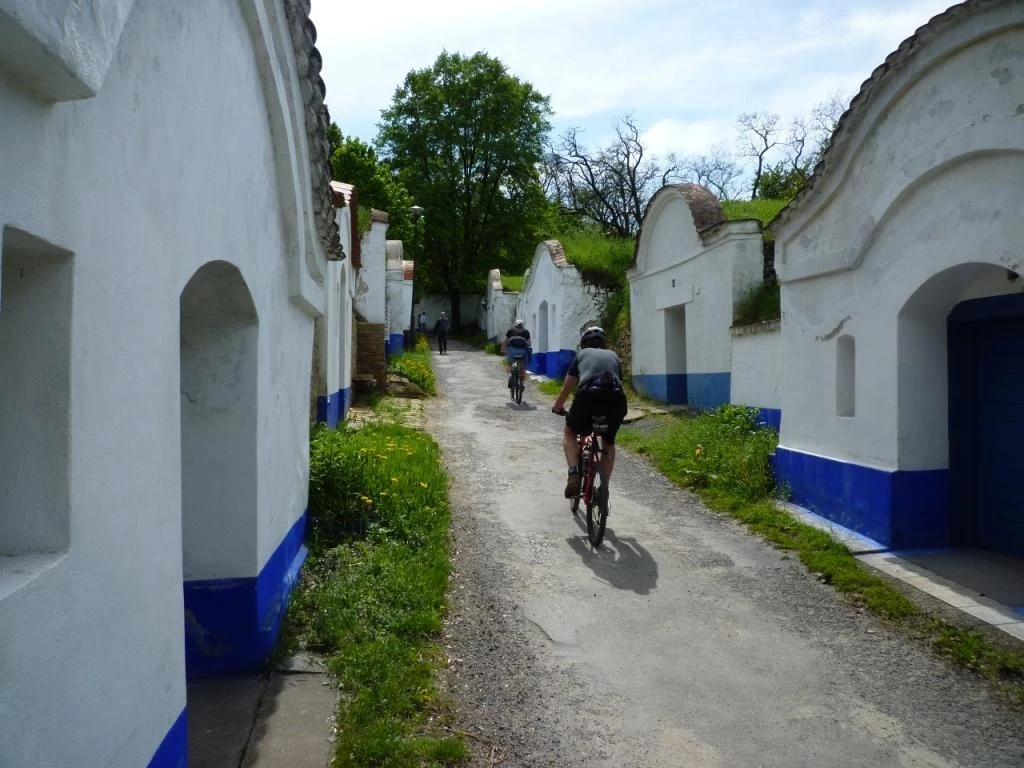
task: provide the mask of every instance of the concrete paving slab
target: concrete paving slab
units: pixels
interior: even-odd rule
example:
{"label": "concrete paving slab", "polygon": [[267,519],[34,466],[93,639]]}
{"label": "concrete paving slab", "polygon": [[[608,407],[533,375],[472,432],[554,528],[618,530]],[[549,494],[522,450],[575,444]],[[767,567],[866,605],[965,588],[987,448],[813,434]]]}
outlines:
{"label": "concrete paving slab", "polygon": [[334,752],[333,741],[338,692],[325,675],[309,673],[275,674],[269,685],[260,706],[242,768],[327,768]]}
{"label": "concrete paving slab", "polygon": [[189,761],[190,768],[224,768],[228,766],[238,766],[243,756],[262,695],[268,680],[259,674],[240,677],[209,679],[189,682],[187,689]]}
{"label": "concrete paving slab", "polygon": [[853,554],[875,552],[888,550],[887,546],[870,538],[814,513],[800,506],[786,502],[777,502],[778,506],[786,510],[803,523],[827,532],[850,549]]}
{"label": "concrete paving slab", "polygon": [[[937,575],[969,588],[976,593],[990,597],[997,602],[1011,607],[1024,609],[1024,562],[993,552],[972,548],[893,552],[900,558]],[[1024,619],[1024,610],[1019,618]]]}
{"label": "concrete paving slab", "polygon": [[319,659],[314,656],[301,654],[284,661],[273,675],[257,674],[189,682],[187,694],[188,714],[189,768],[326,768],[333,756],[338,690],[325,674]]}

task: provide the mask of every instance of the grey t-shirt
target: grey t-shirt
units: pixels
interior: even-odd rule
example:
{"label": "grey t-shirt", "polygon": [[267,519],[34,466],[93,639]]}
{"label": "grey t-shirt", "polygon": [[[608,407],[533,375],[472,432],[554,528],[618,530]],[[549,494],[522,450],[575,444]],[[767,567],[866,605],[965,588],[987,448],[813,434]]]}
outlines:
{"label": "grey t-shirt", "polygon": [[619,358],[612,350],[600,348],[582,348],[577,353],[571,366],[568,371],[568,375],[577,378],[581,387],[590,384],[595,384],[603,374],[607,373],[614,377],[614,381],[617,385],[621,385],[621,368]]}

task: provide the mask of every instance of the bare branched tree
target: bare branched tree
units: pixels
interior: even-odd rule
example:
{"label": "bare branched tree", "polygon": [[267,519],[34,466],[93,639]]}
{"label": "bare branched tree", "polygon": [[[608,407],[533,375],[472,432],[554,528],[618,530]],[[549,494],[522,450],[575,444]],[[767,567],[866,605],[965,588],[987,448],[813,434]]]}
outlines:
{"label": "bare branched tree", "polygon": [[840,120],[849,105],[850,98],[843,91],[835,91],[825,101],[815,106],[812,110],[811,116],[810,133],[815,146],[813,161],[816,162],[827,149]]}
{"label": "bare branched tree", "polygon": [[792,171],[797,172],[805,170],[809,162],[808,153],[809,148],[808,144],[813,141],[810,130],[805,120],[799,117],[793,119],[789,127],[785,143],[787,158],[787,164]]}
{"label": "bare branched tree", "polygon": [[643,145],[640,128],[631,115],[625,115],[615,126],[615,139],[603,147],[591,148],[582,143],[582,129],[574,128],[567,131],[548,154],[543,175],[545,188],[550,198],[557,200],[568,212],[597,224],[609,234],[625,237],[634,235],[638,231],[648,201],[657,189],[679,174],[679,165],[670,159],[666,164],[649,155]]}
{"label": "bare branched tree", "polygon": [[730,199],[738,195],[737,183],[743,174],[743,170],[725,147],[720,144],[711,148],[707,153],[689,157],[682,166],[684,174],[682,178],[705,187],[713,192],[721,199]]}
{"label": "bare branched tree", "polygon": [[761,177],[765,169],[767,155],[782,141],[781,130],[779,126],[780,118],[778,114],[766,112],[744,113],[738,116],[737,125],[740,136],[740,155],[751,159],[755,165],[751,187],[751,199],[758,197]]}

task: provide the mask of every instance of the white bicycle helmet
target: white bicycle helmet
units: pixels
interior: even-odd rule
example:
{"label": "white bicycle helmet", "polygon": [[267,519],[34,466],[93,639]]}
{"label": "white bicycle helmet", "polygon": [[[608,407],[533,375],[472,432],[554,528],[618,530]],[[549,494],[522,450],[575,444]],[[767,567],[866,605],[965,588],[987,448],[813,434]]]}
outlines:
{"label": "white bicycle helmet", "polygon": [[592,326],[585,329],[581,335],[580,344],[580,348],[597,347],[604,347],[606,343],[606,335],[604,329],[598,326]]}

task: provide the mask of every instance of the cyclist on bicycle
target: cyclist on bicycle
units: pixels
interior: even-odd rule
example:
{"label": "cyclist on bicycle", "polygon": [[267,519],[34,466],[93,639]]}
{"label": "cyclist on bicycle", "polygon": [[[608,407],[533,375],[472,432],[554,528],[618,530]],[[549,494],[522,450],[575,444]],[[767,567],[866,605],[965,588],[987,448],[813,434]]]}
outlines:
{"label": "cyclist on bicycle", "polygon": [[564,497],[570,498],[579,493],[582,480],[577,467],[579,449],[577,436],[591,432],[593,416],[603,416],[607,424],[607,433],[603,436],[605,447],[603,462],[606,478],[610,479],[615,460],[615,436],[625,417],[627,410],[627,400],[622,384],[621,364],[617,355],[606,347],[606,337],[603,328],[591,326],[581,334],[580,347],[566,375],[563,386],[552,408],[554,413],[565,413],[564,404],[575,388],[576,392],[567,416],[563,437],[564,454],[568,464],[568,477]]}
{"label": "cyclist on bicycle", "polygon": [[[520,367],[520,375],[521,381],[525,386],[526,374],[526,365],[532,354],[530,335],[522,319],[517,319],[513,327],[507,331],[502,341],[502,350],[506,355],[505,365],[506,371],[510,374],[513,360],[519,359],[524,362]],[[509,387],[512,388],[512,382],[510,376]]]}

